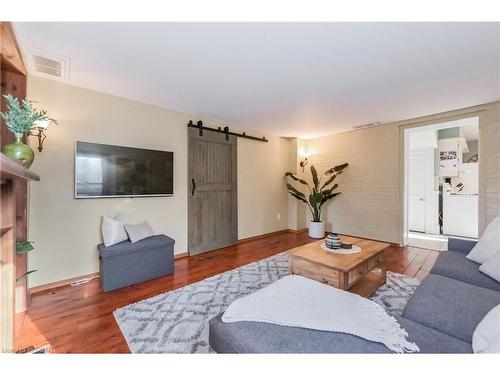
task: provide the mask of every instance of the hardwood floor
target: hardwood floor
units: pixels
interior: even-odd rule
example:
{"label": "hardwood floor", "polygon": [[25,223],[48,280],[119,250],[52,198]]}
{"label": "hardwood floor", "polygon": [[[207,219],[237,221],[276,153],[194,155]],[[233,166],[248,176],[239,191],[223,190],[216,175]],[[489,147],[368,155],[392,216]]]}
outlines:
{"label": "hardwood floor", "polygon": [[[42,292],[33,295],[29,313],[18,317],[16,344],[17,349],[30,347],[51,346],[52,352],[61,353],[129,353],[128,347],[112,314],[116,309],[152,296],[172,290],[217,274],[276,254],[313,241],[304,233],[281,233],[267,237],[242,242],[237,245],[196,256],[180,258],[175,261],[175,274],[103,294],[99,286],[99,280],[95,280],[86,285],[75,287],[65,286]],[[440,252],[410,247],[400,248],[392,245],[386,252],[388,270],[421,279],[426,276]]]}

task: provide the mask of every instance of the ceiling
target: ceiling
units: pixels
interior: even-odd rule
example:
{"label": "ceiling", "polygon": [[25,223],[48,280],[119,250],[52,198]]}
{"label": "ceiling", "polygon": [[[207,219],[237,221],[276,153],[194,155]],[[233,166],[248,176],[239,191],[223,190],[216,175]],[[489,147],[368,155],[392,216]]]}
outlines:
{"label": "ceiling", "polygon": [[315,137],[351,129],[355,126],[375,122],[390,122],[493,101],[500,99],[500,23],[15,23],[14,27],[26,60],[30,61],[33,49],[71,60],[68,83],[174,110],[220,120],[225,125],[237,125],[285,136]]}

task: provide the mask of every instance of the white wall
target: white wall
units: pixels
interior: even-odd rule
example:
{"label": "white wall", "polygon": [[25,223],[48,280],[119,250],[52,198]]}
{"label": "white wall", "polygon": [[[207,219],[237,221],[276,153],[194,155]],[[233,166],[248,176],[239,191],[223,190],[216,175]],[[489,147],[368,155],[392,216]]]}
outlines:
{"label": "white wall", "polygon": [[[30,253],[29,267],[39,271],[29,276],[31,287],[91,273],[98,271],[98,258],[96,245],[101,242],[100,231],[100,219],[102,215],[114,215],[120,212],[125,220],[136,223],[145,219],[149,220],[156,232],[167,234],[176,240],[175,253],[187,252],[187,136],[186,125],[189,119],[198,120],[198,116],[175,112],[101,93],[31,76],[28,81],[28,96],[38,102],[39,107],[47,110],[61,125],[49,127],[43,153],[37,151],[32,170],[40,175],[41,181],[30,184],[29,227],[29,239],[35,242],[36,250]],[[137,198],[74,199],[74,144],[75,140],[82,140],[170,151],[174,151],[174,197]],[[269,143],[238,139],[238,200],[239,239],[288,228],[288,200],[284,186],[283,174],[288,167],[291,141],[268,135]],[[207,126],[221,126],[208,119],[202,119]]]}

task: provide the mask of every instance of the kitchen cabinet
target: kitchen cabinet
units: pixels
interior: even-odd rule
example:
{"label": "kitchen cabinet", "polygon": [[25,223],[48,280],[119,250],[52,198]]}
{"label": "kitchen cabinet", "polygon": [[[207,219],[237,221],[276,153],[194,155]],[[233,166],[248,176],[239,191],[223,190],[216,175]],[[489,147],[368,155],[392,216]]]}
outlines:
{"label": "kitchen cabinet", "polygon": [[453,236],[476,238],[478,237],[478,194],[453,194],[443,193],[443,234]]}
{"label": "kitchen cabinet", "polygon": [[468,152],[467,144],[464,138],[460,138],[448,138],[439,140],[438,148],[439,150],[439,177],[454,177],[458,176],[461,171],[462,161],[462,155],[464,152]]}

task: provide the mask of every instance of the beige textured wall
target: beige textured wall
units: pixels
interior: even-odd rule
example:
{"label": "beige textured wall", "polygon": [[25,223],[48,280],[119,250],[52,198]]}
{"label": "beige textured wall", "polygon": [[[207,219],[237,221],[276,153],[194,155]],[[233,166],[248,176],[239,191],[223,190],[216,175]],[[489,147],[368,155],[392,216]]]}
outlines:
{"label": "beige textured wall", "polygon": [[480,231],[484,230],[485,226],[494,219],[494,217],[500,215],[500,102],[496,104],[485,106],[484,110],[479,114],[480,130],[479,150],[480,156],[480,182],[480,206],[482,210],[479,220],[480,224]]}
{"label": "beige textured wall", "polygon": [[[393,242],[399,242],[399,150],[397,146],[399,141],[399,133],[398,126],[388,126],[346,132],[307,141],[305,147],[314,154],[309,158],[309,164],[314,164],[319,173],[344,162],[349,162],[349,167],[338,177],[339,189],[342,193],[327,205],[324,211],[324,219],[327,230],[369,238]],[[306,175],[310,176],[310,172],[306,169]]]}
{"label": "beige textured wall", "polygon": [[500,215],[500,102],[486,104],[397,122],[378,127],[342,133],[305,141],[306,148],[315,154],[309,160],[317,166],[320,172],[336,164],[346,161],[351,163],[339,179],[340,189],[344,193],[337,197],[325,210],[325,218],[327,229],[347,234],[398,243],[403,243],[404,201],[404,129],[412,127],[423,126],[479,115],[480,138],[479,143],[480,161],[479,182],[480,186],[479,205],[479,234],[495,216]]}
{"label": "beige textured wall", "polygon": [[[30,269],[40,270],[29,277],[31,287],[98,271],[98,259],[96,246],[100,241],[100,216],[121,213],[124,219],[130,222],[137,222],[148,219],[156,232],[168,234],[176,240],[175,253],[181,253],[187,251],[187,133],[185,125],[189,119],[197,120],[198,116],[175,112],[105,94],[31,76],[28,82],[28,95],[60,122],[59,126],[50,126],[44,150],[36,155],[32,170],[40,175],[41,181],[30,185],[29,239],[36,242],[36,250],[29,254]],[[146,148],[174,151],[174,197],[139,198],[74,199],[74,144],[75,140],[82,140]],[[284,189],[282,175],[287,170],[290,141],[271,135],[269,144],[242,140],[238,142],[239,237],[243,238],[288,228],[288,201]],[[205,125],[220,125],[204,118]],[[276,219],[279,212],[281,220]]]}

